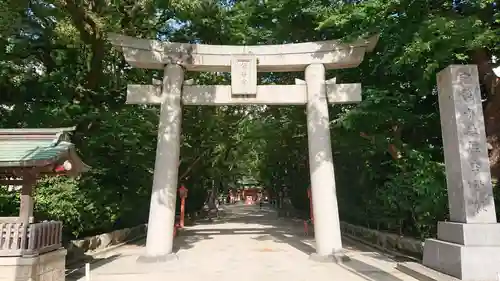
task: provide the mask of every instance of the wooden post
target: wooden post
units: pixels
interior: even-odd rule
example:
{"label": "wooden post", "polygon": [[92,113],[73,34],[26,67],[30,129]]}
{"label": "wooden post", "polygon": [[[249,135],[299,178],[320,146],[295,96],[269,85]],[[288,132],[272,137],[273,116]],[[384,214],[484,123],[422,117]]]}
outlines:
{"label": "wooden post", "polygon": [[183,228],[184,228],[185,209],[185,198],[183,198],[185,197],[181,198],[180,215],[180,227]]}
{"label": "wooden post", "polygon": [[311,222],[314,222],[313,204],[312,199],[311,192],[311,188],[310,186],[307,190],[308,197],[310,202],[310,216]]}
{"label": "wooden post", "polygon": [[34,203],[33,196],[33,188],[36,183],[36,176],[27,172],[23,174],[23,180],[20,199],[20,206],[19,217],[21,222],[27,226],[31,221],[32,223]]}
{"label": "wooden post", "polygon": [[180,220],[179,224],[180,228],[184,228],[185,210],[185,200],[187,196],[189,190],[182,185],[179,189],[179,197],[181,198],[180,215]]}

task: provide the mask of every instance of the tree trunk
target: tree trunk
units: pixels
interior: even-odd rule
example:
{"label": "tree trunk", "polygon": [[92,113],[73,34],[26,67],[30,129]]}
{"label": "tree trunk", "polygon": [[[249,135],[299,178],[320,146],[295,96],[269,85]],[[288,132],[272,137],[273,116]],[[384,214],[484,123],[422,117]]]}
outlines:
{"label": "tree trunk", "polygon": [[485,122],[486,128],[487,140],[490,145],[491,150],[489,152],[491,168],[492,178],[496,183],[497,186],[500,182],[500,119],[500,94],[497,89],[496,102],[491,104],[490,110],[485,113]]}
{"label": "tree trunk", "polygon": [[471,56],[474,64],[478,65],[479,79],[486,92],[486,101],[484,107],[484,116],[487,139],[490,149],[489,151],[492,179],[498,186],[500,177],[500,79],[493,73],[493,67],[490,62],[491,60],[491,56],[486,49],[476,49]]}

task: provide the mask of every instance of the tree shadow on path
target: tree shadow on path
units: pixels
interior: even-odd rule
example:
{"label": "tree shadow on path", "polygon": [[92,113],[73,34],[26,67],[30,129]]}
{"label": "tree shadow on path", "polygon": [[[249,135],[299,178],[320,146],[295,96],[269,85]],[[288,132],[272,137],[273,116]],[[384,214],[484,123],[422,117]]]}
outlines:
{"label": "tree shadow on path", "polygon": [[[270,241],[278,243],[284,243],[308,255],[315,252],[313,236],[305,236],[303,225],[303,220],[299,219],[285,218],[278,217],[278,212],[267,206],[261,209],[257,206],[233,205],[223,207],[224,209],[220,218],[211,220],[198,221],[194,226],[184,229],[174,243],[176,249],[188,249],[193,248],[198,241],[209,239],[219,235],[258,235],[252,238],[257,241]],[[402,274],[394,268],[395,261],[389,257],[379,253],[375,250],[366,246],[343,238],[344,246],[351,260],[339,266],[367,280],[382,281],[403,281],[393,274]],[[275,250],[266,248],[261,250],[271,252]]]}

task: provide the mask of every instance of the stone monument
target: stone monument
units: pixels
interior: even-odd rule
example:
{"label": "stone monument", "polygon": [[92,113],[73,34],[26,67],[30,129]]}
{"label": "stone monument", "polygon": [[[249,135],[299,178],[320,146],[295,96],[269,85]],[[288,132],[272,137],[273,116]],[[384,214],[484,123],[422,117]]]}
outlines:
{"label": "stone monument", "polygon": [[[372,51],[378,40],[378,36],[348,44],[335,41],[330,41],[277,45],[247,46],[226,46],[161,42],[118,35],[109,35],[113,45],[121,49],[127,62],[134,67],[164,70],[163,82],[156,82],[151,85],[128,85],[127,94],[127,104],[157,104],[161,106],[158,134],[158,140],[146,246],[146,251],[141,261],[160,261],[176,257],[172,252],[178,170],[182,109],[182,105],[233,105],[256,104],[287,105],[306,105],[312,197],[314,202],[316,251],[312,258],[321,261],[338,261],[341,257],[342,247],[335,184],[334,170],[330,138],[328,104],[353,103],[361,101],[361,84],[337,84],[335,79],[325,80],[325,70],[357,67],[362,61],[366,52]],[[184,71],[231,72],[231,85],[194,85],[192,80],[184,81]],[[258,85],[257,72],[301,72],[305,71],[305,80],[296,79],[296,85]]]}
{"label": "stone monument", "polygon": [[439,97],[439,101],[449,203],[450,221],[438,222],[438,230],[437,239],[426,239],[424,248],[423,265],[463,280],[473,281],[486,280],[497,280],[500,269],[500,226],[496,218],[487,148],[481,97],[478,78],[478,71],[476,65],[451,65],[437,74]]}

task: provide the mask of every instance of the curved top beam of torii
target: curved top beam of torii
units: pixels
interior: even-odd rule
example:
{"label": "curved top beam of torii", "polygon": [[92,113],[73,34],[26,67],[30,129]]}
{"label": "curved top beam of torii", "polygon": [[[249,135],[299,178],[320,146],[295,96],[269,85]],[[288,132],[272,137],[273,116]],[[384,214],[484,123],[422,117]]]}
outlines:
{"label": "curved top beam of torii", "polygon": [[161,42],[156,40],[141,39],[117,34],[109,34],[108,36],[113,45],[121,48],[127,62],[135,68],[163,69],[165,64],[174,62],[182,65],[189,71],[226,72],[231,71],[231,61],[233,57],[257,57],[257,72],[281,72],[304,71],[306,66],[315,63],[321,63],[328,69],[355,68],[362,62],[365,53],[373,50],[378,40],[378,35],[365,40],[361,40],[351,43],[340,43],[336,40],[276,45],[259,45],[247,46],[225,45],[215,45]]}

